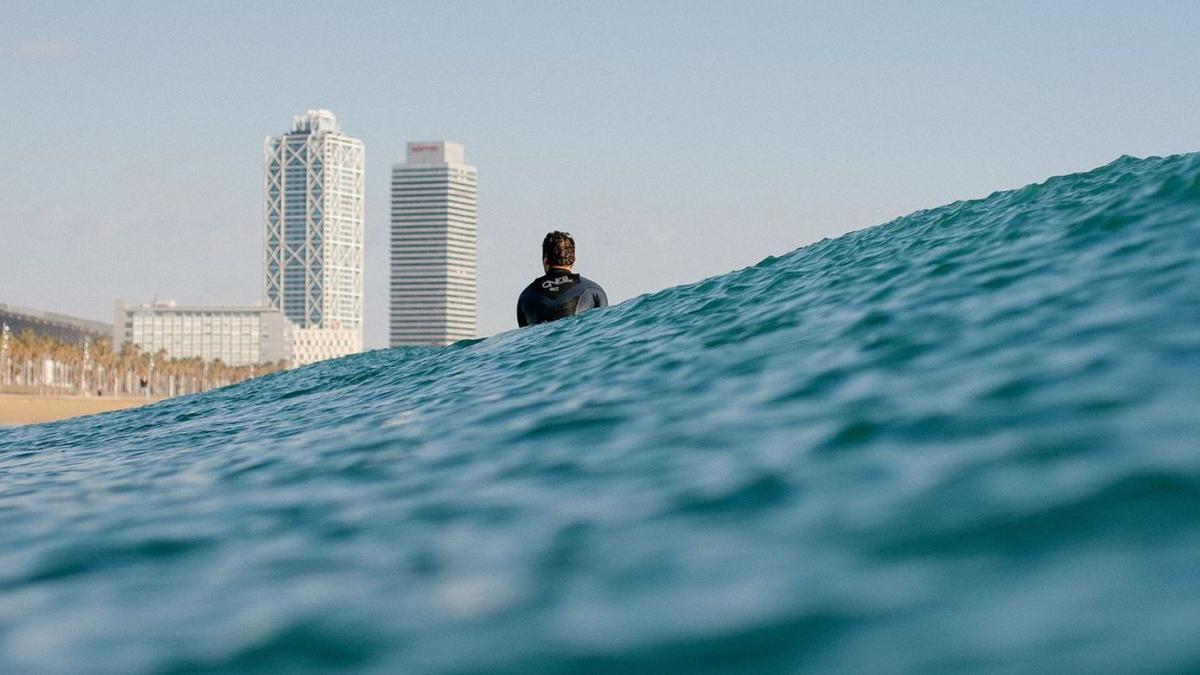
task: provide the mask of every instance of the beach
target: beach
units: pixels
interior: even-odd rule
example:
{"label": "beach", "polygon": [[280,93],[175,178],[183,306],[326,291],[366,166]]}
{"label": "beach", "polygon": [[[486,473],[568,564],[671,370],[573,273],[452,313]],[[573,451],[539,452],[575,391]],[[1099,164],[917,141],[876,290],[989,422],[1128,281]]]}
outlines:
{"label": "beach", "polygon": [[160,398],[97,396],[89,397],[74,395],[24,395],[0,394],[0,425],[16,425],[40,423],[146,405],[162,399]]}

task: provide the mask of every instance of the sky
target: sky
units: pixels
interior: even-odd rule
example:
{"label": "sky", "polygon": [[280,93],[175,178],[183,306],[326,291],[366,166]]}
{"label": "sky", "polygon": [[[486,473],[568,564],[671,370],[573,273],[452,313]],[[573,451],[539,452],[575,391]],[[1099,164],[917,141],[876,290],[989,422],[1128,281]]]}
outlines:
{"label": "sky", "polygon": [[365,342],[371,348],[387,346],[389,173],[408,141],[449,140],[462,143],[479,173],[479,333],[484,336],[515,328],[515,297],[540,271],[540,240],[552,228],[573,232],[578,244],[577,271],[603,284],[613,302],[755,264],[766,257],[919,210],[1102,165],[1122,155],[1163,155],[1200,150],[1200,2],[1042,2],[690,2],[69,3],[0,1],[0,123],[6,128],[0,159],[0,301],[111,322],[113,301],[175,300],[187,304],[256,304],[262,296],[262,139],[289,131],[293,116],[313,107],[333,110],[343,130],[366,143]]}

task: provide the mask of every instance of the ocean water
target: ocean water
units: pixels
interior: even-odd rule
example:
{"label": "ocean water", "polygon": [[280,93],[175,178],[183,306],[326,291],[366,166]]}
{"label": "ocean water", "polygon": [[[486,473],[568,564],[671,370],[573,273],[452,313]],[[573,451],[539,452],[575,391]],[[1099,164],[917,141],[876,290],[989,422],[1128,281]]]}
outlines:
{"label": "ocean water", "polygon": [[0,672],[283,672],[339,669],[378,672],[924,672],[978,670],[1197,671],[1200,667],[1200,154],[1121,160],[1096,170],[926,211],[768,259],[753,267],[643,297],[569,320],[446,348],[375,351],[133,411],[0,431]]}

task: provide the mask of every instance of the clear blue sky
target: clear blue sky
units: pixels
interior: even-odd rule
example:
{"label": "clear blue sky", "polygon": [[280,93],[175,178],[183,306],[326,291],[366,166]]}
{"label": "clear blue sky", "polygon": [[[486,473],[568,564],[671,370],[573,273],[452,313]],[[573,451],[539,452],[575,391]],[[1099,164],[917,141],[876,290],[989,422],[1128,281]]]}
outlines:
{"label": "clear blue sky", "polygon": [[6,130],[0,162],[0,301],[110,321],[113,298],[215,304],[254,303],[261,294],[261,140],[287,130],[293,115],[312,107],[329,108],[367,146],[367,345],[386,345],[388,173],[409,140],[448,139],[463,142],[480,175],[480,330],[486,335],[513,327],[514,296],[540,269],[538,245],[545,230],[568,229],[580,243],[579,271],[604,283],[614,301],[752,264],[763,257],[921,209],[1104,164],[1122,154],[1169,154],[1200,149],[1200,3],[1031,2],[861,3],[371,3],[16,3],[4,1],[0,26],[0,108]]}

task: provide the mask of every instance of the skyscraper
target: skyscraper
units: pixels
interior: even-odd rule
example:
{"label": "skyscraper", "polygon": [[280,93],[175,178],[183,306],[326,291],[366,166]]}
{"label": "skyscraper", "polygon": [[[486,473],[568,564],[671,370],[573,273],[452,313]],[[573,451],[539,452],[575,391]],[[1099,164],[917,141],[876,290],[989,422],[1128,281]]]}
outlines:
{"label": "skyscraper", "polygon": [[448,142],[408,143],[406,163],[393,165],[391,188],[391,249],[390,346],[446,345],[458,340],[476,337],[476,168],[465,163],[463,146]]}
{"label": "skyscraper", "polygon": [[327,110],[310,110],[295,117],[291,133],[265,139],[264,150],[264,294],[267,305],[280,311],[297,326],[293,333],[293,365],[300,365],[362,351],[363,285],[364,143],[339,131],[334,114]]}

